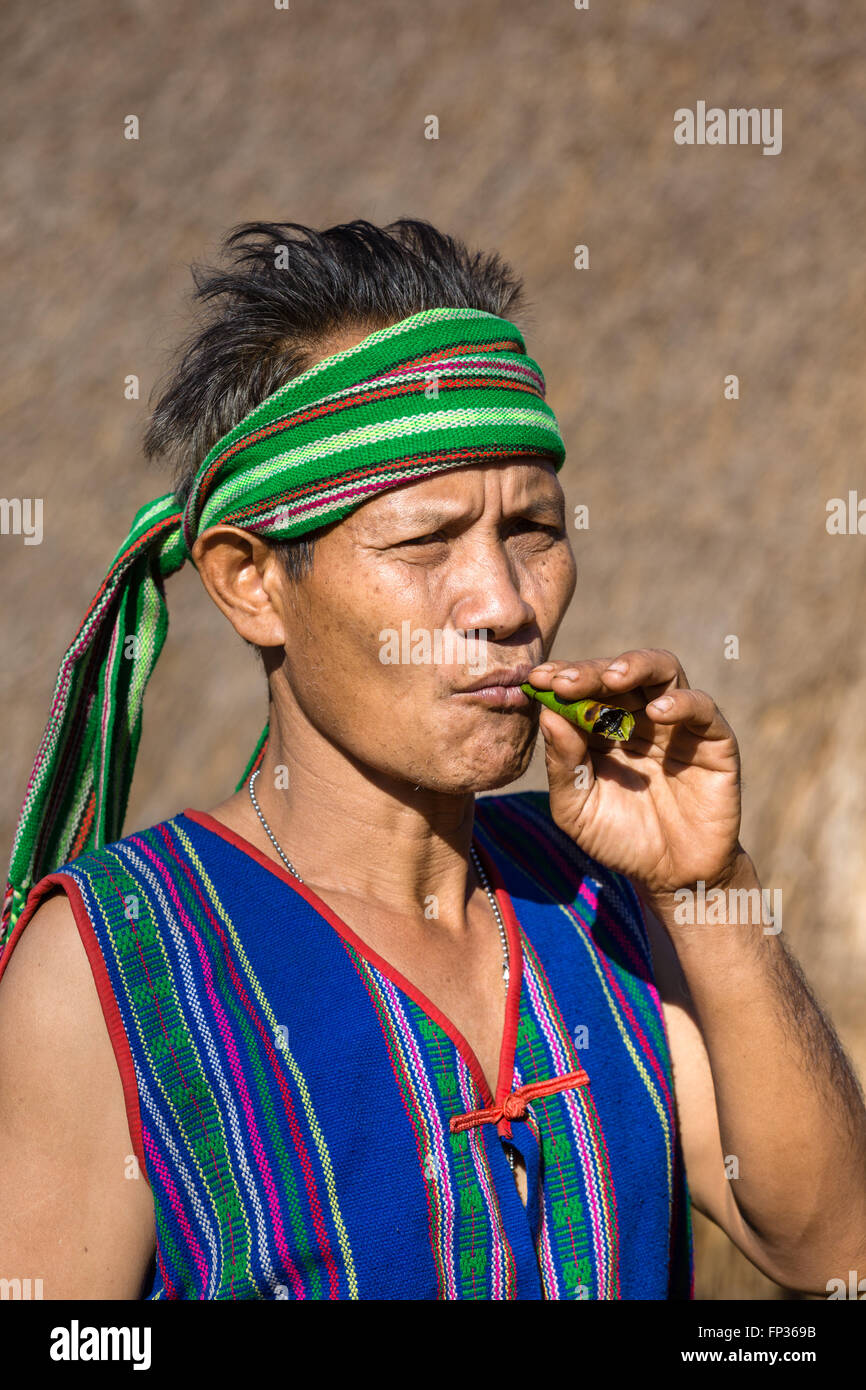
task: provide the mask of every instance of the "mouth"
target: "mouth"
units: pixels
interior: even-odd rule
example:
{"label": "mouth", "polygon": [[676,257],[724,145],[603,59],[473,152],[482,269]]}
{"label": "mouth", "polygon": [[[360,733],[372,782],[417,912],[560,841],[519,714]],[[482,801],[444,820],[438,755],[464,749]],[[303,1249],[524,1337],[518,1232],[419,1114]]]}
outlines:
{"label": "mouth", "polygon": [[520,688],[521,684],[527,680],[530,672],[535,666],[531,663],[523,663],[511,668],[496,668],[486,673],[469,684],[453,691],[452,696],[465,700],[471,700],[495,708],[529,708],[533,702]]}

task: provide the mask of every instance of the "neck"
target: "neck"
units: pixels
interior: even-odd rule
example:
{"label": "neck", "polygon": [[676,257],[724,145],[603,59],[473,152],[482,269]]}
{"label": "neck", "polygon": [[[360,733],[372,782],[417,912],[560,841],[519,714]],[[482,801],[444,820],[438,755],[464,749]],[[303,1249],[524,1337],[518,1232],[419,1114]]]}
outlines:
{"label": "neck", "polygon": [[[454,795],[413,787],[363,766],[316,731],[298,708],[279,709],[271,702],[269,740],[255,785],[256,798],[272,833],[303,880],[316,892],[346,894],[395,916],[418,918],[435,898],[437,921],[459,930],[466,926],[466,906],[473,877],[469,861],[474,815],[474,794]],[[282,862],[258,819],[246,786],[214,810],[213,815],[241,834],[277,862]]]}

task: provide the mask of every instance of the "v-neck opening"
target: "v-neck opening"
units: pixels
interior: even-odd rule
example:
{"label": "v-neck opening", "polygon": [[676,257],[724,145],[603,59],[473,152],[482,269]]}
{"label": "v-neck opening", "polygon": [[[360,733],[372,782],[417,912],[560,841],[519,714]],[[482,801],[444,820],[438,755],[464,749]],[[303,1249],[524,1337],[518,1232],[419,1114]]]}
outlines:
{"label": "v-neck opening", "polygon": [[228,842],[294,890],[366,961],[377,969],[414,1001],[416,1005],[447,1034],[465,1061],[487,1108],[500,1104],[512,1089],[522,981],[522,948],[519,925],[507,890],[495,862],[484,847],[473,838],[473,842],[496,897],[505,927],[509,951],[509,981],[506,999],[503,1034],[500,1044],[496,1096],[492,1095],[486,1078],[474,1051],[460,1030],[427,996],[395,967],[365,942],[306,884],[293,877],[282,865],[271,859],[249,841],[206,812],[185,808],[183,815]]}

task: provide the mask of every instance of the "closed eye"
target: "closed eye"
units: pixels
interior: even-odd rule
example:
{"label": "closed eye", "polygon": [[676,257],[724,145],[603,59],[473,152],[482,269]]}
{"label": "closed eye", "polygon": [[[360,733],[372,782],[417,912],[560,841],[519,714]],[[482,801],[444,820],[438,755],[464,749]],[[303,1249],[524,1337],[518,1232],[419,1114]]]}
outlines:
{"label": "closed eye", "polygon": [[437,531],[419,536],[405,539],[397,543],[400,546],[418,546],[422,545],[443,542],[446,538],[442,531]]}
{"label": "closed eye", "polygon": [[530,518],[520,518],[510,525],[509,530],[510,534],[532,532],[546,534],[559,539],[564,533],[562,526],[545,524],[535,521]]}
{"label": "closed eye", "polygon": [[[528,517],[516,519],[507,526],[506,535],[534,534],[546,535],[554,539],[561,539],[565,533],[563,525],[545,524]],[[408,537],[395,543],[394,548],[419,547],[447,543],[450,535],[443,529],[412,537]]]}

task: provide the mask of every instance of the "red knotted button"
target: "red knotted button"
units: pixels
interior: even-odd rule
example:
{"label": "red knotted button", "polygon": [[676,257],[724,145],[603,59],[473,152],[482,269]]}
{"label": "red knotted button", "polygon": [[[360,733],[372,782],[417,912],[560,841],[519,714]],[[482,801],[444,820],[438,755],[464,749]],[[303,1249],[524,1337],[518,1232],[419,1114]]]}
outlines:
{"label": "red knotted button", "polygon": [[484,1123],[498,1124],[501,1120],[523,1119],[529,1102],[556,1092],[587,1084],[590,1078],[582,1067],[561,1077],[528,1083],[506,1096],[500,1105],[452,1116],[449,1123],[450,1132],[457,1133]]}
{"label": "red knotted button", "polygon": [[506,1096],[501,1104],[502,1115],[509,1120],[523,1118],[526,1112],[527,1101],[521,1096],[511,1093]]}

